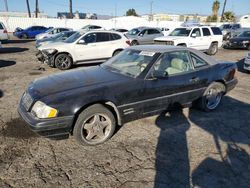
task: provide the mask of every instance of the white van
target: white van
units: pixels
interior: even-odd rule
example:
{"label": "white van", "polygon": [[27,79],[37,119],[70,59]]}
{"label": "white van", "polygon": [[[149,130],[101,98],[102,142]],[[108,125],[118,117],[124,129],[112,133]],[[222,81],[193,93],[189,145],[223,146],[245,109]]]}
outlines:
{"label": "white van", "polygon": [[0,22],[0,41],[5,41],[9,39],[8,33],[6,28],[2,22]]}

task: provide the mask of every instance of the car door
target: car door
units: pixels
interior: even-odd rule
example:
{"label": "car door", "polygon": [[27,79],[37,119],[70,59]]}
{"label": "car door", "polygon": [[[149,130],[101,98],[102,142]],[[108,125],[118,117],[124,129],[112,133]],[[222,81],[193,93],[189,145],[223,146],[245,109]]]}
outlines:
{"label": "car door", "polygon": [[207,27],[203,28],[202,27],[203,39],[201,41],[202,46],[202,50],[206,50],[209,49],[210,46],[212,41],[210,40],[212,40],[212,36],[210,31],[209,28],[205,28]]}
{"label": "car door", "polygon": [[202,48],[203,45],[202,44],[203,38],[200,28],[194,28],[191,33],[190,37],[188,38],[190,39],[188,47],[197,49],[198,50],[202,50],[203,46]]}
{"label": "car door", "polygon": [[[199,71],[195,71],[193,64],[188,51],[183,50],[181,51],[176,51],[164,53],[159,59],[152,67],[144,83],[144,100],[148,101],[146,102],[144,110],[144,114],[149,114],[153,112],[161,111],[167,109],[171,105],[181,105],[188,104],[194,100],[201,96],[207,83],[206,77],[200,75]],[[151,76],[151,72],[152,74],[163,75],[158,77]]]}
{"label": "car door", "polygon": [[148,30],[148,34],[150,38],[150,39],[149,43],[152,44],[154,43],[154,39],[158,37],[164,36],[165,35],[158,30],[156,29],[150,29]]}

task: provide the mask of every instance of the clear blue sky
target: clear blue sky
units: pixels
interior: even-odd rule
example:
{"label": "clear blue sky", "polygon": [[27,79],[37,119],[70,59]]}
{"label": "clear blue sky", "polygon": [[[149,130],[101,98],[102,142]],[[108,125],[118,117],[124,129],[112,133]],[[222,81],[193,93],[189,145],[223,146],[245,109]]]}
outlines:
{"label": "clear blue sky", "polygon": [[[151,0],[73,0],[73,11],[86,12],[93,12],[98,14],[115,15],[115,6],[117,6],[117,16],[121,16],[125,14],[126,10],[130,8],[135,8],[138,14],[146,14],[150,12],[150,4]],[[186,13],[195,14],[203,14],[207,15],[211,14],[211,7],[214,0],[153,0],[153,13],[167,13],[188,14]],[[39,0],[39,6],[40,10],[46,13],[51,16],[56,16],[58,11],[62,12],[64,11],[68,11],[69,0]],[[234,11],[237,15],[250,14],[250,0],[228,0],[226,10],[230,10]],[[27,11],[26,0],[8,0],[9,11]],[[30,2],[31,11],[34,11],[35,7],[35,0],[29,0]],[[4,0],[0,0],[0,10],[5,10]],[[221,4],[220,12],[221,12],[224,0],[220,0]]]}

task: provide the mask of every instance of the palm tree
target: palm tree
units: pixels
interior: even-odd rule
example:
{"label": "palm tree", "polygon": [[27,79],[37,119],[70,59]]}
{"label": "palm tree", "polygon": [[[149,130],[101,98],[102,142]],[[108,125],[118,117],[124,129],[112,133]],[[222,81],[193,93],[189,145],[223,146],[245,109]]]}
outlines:
{"label": "palm tree", "polygon": [[214,16],[218,16],[218,12],[220,7],[220,2],[217,0],[215,1],[214,2],[212,8],[212,13],[213,11],[212,15]]}
{"label": "palm tree", "polygon": [[221,21],[222,23],[224,19],[224,15],[226,4],[227,4],[227,0],[224,0],[224,3],[221,17]]}
{"label": "palm tree", "polygon": [[27,7],[28,11],[29,18],[31,18],[30,6],[29,5],[29,0],[26,0]]}
{"label": "palm tree", "polygon": [[72,0],[69,1],[70,5],[69,3],[70,8],[69,6],[70,10],[70,18],[73,18],[72,3]]}

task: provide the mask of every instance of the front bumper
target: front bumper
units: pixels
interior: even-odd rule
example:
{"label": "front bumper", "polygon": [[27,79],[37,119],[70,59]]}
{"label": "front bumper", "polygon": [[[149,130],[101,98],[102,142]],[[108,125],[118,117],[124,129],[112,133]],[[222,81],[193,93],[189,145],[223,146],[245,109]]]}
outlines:
{"label": "front bumper", "polygon": [[226,83],[226,92],[228,92],[235,88],[236,84],[237,86],[238,80],[235,78],[227,82]]}
{"label": "front bumper", "polygon": [[244,69],[250,71],[250,58],[246,58],[244,62]]}
{"label": "front bumper", "polygon": [[73,116],[69,116],[61,117],[50,119],[39,119],[35,117],[29,112],[26,111],[26,110],[20,102],[20,104],[18,108],[18,112],[22,119],[28,124],[30,129],[39,135],[43,136],[47,138],[55,139],[59,139],[68,138],[70,134],[72,128],[73,122]]}
{"label": "front bumper", "polygon": [[248,47],[250,43],[235,42],[229,42],[224,46],[227,48],[243,49],[248,49]]}
{"label": "front bumper", "polygon": [[54,67],[54,57],[56,53],[52,54],[47,54],[39,50],[36,54],[37,59],[41,62],[45,63],[52,67]]}

